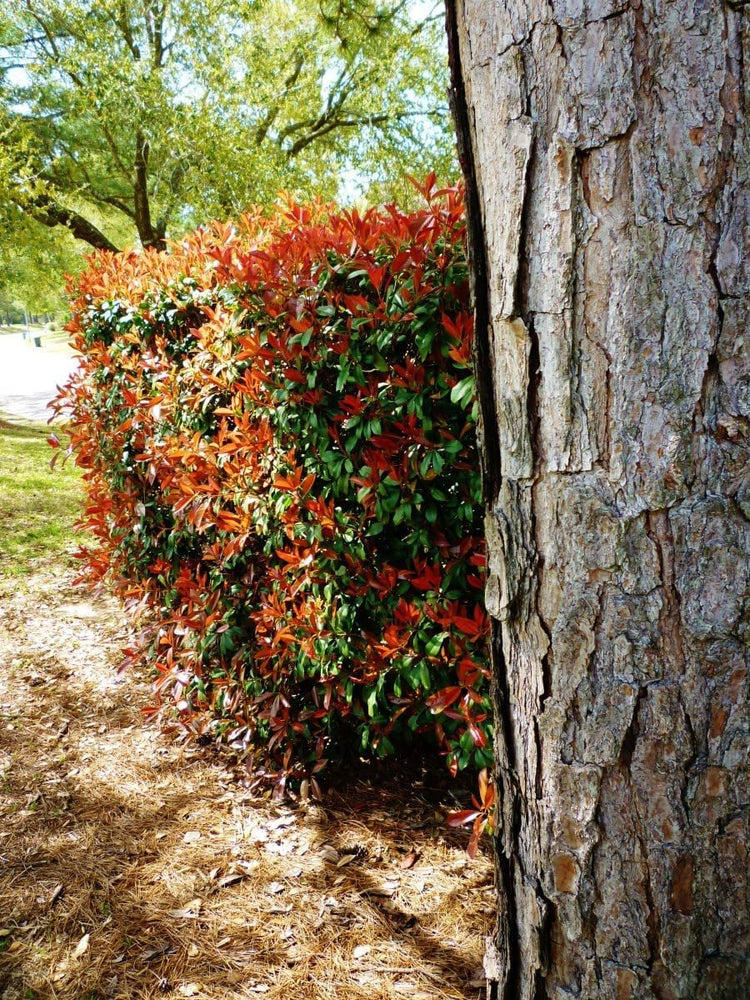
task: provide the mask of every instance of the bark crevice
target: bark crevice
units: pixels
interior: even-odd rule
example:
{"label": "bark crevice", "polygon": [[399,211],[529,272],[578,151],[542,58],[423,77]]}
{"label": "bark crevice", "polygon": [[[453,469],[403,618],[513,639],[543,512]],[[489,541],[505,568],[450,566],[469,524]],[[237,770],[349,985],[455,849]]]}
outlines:
{"label": "bark crevice", "polygon": [[500,900],[497,936],[497,946],[501,959],[499,1000],[516,1000],[520,995],[520,977],[522,964],[518,923],[519,905],[516,891],[518,864],[518,836],[521,820],[517,773],[517,755],[514,736],[514,726],[511,712],[507,662],[503,646],[502,625],[493,620],[493,700],[496,717],[496,755],[502,763],[500,779],[498,783],[498,827],[495,845],[496,870]]}
{"label": "bark crevice", "polygon": [[[464,81],[464,70],[461,60],[456,0],[446,0],[446,29],[448,41],[451,81],[449,100],[457,141],[457,150],[464,180],[467,223],[467,244],[474,315],[474,337],[475,363],[478,371],[491,371],[490,319],[487,266],[487,254],[472,140],[472,128]],[[491,380],[479,377],[477,381],[477,392],[480,415],[481,452],[483,464],[483,487],[485,504],[492,504],[498,494],[502,475],[499,438],[496,431],[494,394]]]}

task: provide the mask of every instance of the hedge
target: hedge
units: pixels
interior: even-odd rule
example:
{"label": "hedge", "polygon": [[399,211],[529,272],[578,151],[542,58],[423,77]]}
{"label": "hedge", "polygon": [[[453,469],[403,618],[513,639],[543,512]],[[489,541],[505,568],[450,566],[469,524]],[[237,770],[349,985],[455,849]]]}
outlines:
{"label": "hedge", "polygon": [[472,331],[460,190],[437,191],[428,177],[424,208],[408,215],[392,207],[363,214],[287,204],[271,218],[256,210],[234,225],[212,224],[171,247],[169,253],[96,254],[76,286],[70,333],[82,363],[56,401],[68,419],[69,449],[84,472],[88,500],[82,522],[95,541],[80,552],[86,580],[113,588],[140,623],[139,641],[127,650],[128,660],[145,659],[156,671],[154,712],[167,724],[198,736],[222,737],[254,754],[256,765],[283,786],[290,777],[314,776],[332,757],[385,755],[432,742],[453,771],[486,766],[491,755],[485,613],[482,605],[484,561],[473,386],[470,365]]}

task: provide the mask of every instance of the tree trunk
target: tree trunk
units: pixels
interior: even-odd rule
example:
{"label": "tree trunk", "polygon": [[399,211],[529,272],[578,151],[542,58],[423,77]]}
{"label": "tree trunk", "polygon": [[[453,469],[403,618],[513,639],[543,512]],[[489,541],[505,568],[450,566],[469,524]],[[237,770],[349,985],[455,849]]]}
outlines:
{"label": "tree trunk", "polygon": [[148,164],[150,151],[148,142],[140,131],[136,132],[133,185],[134,193],[134,212],[136,225],[141,243],[145,249],[152,248],[161,251],[166,250],[165,225],[160,221],[156,229],[152,224],[150,212],[150,200],[148,188]]}
{"label": "tree trunk", "polygon": [[487,961],[490,997],[556,1000],[708,1000],[750,997],[747,906],[747,700],[750,552],[750,368],[745,344],[750,320],[750,194],[745,67],[750,59],[748,8],[709,0],[448,0],[454,104],[469,209],[489,553],[487,604],[492,617],[497,733],[499,920]]}

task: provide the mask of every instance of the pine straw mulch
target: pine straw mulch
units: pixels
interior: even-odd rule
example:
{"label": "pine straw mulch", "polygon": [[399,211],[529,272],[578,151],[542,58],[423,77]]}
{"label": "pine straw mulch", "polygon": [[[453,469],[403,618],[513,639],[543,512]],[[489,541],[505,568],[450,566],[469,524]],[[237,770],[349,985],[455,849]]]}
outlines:
{"label": "pine straw mulch", "polygon": [[73,590],[69,575],[41,574],[21,582],[0,582],[0,1000],[103,1000],[107,998],[193,997],[203,1000],[265,997],[291,1000],[393,1000],[398,997],[471,1000],[483,996],[482,953],[494,909],[491,866],[486,856],[470,861],[464,851],[466,836],[443,826],[443,813],[454,805],[444,791],[438,805],[425,784],[403,776],[375,788],[360,775],[321,803],[277,803],[252,791],[242,768],[226,755],[181,747],[143,722],[139,710],[149,699],[147,683],[116,672],[124,622],[116,603]]}

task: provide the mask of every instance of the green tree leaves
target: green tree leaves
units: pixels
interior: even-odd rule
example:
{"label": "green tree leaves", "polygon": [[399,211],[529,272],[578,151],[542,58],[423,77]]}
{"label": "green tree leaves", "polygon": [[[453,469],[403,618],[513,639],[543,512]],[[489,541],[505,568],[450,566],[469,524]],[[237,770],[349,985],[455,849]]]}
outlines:
{"label": "green tree leaves", "polygon": [[26,220],[36,220],[35,240],[49,240],[49,229],[61,227],[95,247],[163,246],[165,236],[174,237],[210,217],[235,216],[253,203],[271,203],[282,187],[306,197],[372,193],[378,197],[404,193],[406,174],[437,165],[445,176],[453,170],[453,147],[446,105],[442,28],[436,17],[415,17],[422,3],[316,0],[138,0],[132,3],[121,0],[0,0],[0,123],[5,144],[0,163],[0,194],[8,233],[21,233]]}

